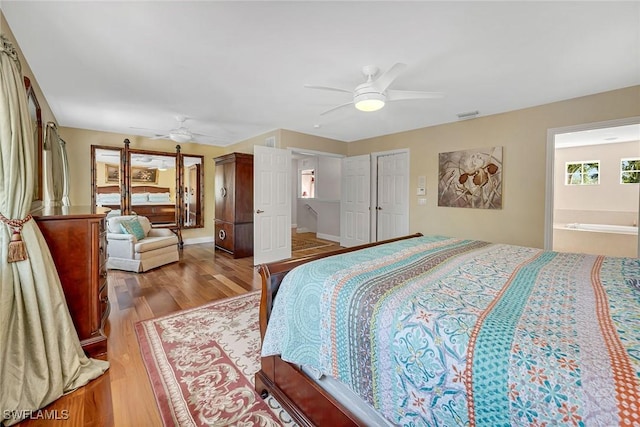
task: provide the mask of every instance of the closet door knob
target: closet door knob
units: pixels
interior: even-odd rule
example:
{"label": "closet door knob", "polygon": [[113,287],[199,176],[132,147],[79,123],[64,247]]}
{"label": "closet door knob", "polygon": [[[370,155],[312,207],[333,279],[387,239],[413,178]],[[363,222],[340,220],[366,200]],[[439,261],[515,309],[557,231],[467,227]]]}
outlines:
{"label": "closet door knob", "polygon": [[259,209],[255,212],[258,214],[265,212],[264,211]]}

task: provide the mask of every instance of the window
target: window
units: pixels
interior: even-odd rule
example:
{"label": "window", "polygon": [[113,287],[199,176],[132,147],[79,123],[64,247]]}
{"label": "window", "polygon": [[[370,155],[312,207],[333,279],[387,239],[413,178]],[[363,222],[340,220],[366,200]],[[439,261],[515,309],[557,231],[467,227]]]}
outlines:
{"label": "window", "polygon": [[599,184],[599,173],[600,161],[584,161],[582,162],[567,162],[565,166],[566,176],[565,185],[590,185]]}
{"label": "window", "polygon": [[640,158],[630,158],[624,159],[624,157],[621,161],[621,173],[620,184],[627,184],[640,183]]}
{"label": "window", "polygon": [[305,170],[301,170],[301,198],[315,198],[315,169],[307,169]]}

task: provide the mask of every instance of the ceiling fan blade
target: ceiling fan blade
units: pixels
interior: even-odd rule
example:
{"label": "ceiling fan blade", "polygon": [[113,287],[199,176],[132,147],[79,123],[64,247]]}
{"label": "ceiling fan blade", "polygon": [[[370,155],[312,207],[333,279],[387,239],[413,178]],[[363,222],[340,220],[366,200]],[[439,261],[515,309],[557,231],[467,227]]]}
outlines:
{"label": "ceiling fan blade", "polygon": [[150,138],[151,139],[170,139],[170,135],[156,135]]}
{"label": "ceiling fan blade", "polygon": [[396,63],[389,69],[379,77],[371,83],[371,87],[375,89],[380,92],[384,92],[406,67],[406,64],[400,63]]}
{"label": "ceiling fan blade", "polygon": [[426,99],[443,98],[444,94],[440,92],[429,92],[415,91],[393,90],[386,91],[387,101],[409,100],[416,99]]}
{"label": "ceiling fan blade", "polygon": [[334,91],[341,92],[345,92],[350,94],[354,93],[352,92],[354,91],[341,88],[329,87],[325,86],[313,85],[305,84],[304,86],[305,88],[316,89]]}
{"label": "ceiling fan blade", "polygon": [[353,101],[347,103],[339,105],[323,112],[319,115],[325,115],[332,112],[347,106],[353,105]]}

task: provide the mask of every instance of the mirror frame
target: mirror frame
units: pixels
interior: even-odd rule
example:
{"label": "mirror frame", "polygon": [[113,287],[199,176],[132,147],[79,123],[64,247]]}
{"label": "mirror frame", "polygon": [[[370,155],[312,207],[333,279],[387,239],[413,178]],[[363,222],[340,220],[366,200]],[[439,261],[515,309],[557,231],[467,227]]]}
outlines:
{"label": "mirror frame", "polygon": [[34,188],[34,192],[31,205],[31,210],[35,210],[41,208],[43,204],[43,188],[44,184],[43,177],[43,126],[41,108],[36,96],[34,89],[28,77],[24,76],[24,81],[28,103],[35,109],[36,119],[36,124],[34,146],[34,158],[35,164],[33,170]]}
{"label": "mirror frame", "polygon": [[[180,145],[176,146],[176,153],[129,148],[130,143],[128,139],[124,139],[124,147],[96,145],[91,145],[91,200],[92,212],[96,212],[97,177],[96,156],[96,150],[101,149],[120,152],[120,171],[119,180],[121,199],[120,208],[123,215],[131,212],[131,193],[129,189],[131,185],[131,154],[146,154],[160,156],[176,157],[175,181],[176,207],[175,224],[157,224],[157,227],[173,225],[177,228],[182,229],[205,228],[204,215],[205,210],[204,187],[205,176],[204,171],[204,156],[180,153]],[[185,169],[184,164],[184,157],[200,159],[199,173],[198,177],[199,205],[196,223],[192,225],[184,225],[185,216],[184,191],[183,182]]]}
{"label": "mirror frame", "polygon": [[[119,179],[118,184],[122,190],[123,173],[124,169],[123,152],[123,148],[110,146],[92,145],[91,146],[91,212],[96,214],[97,206],[96,202],[97,186],[97,178],[96,155],[96,150],[101,149],[113,151],[117,151],[120,153],[119,170]],[[121,201],[121,211],[122,209],[122,199]]]}
{"label": "mirror frame", "polygon": [[184,198],[189,195],[184,194],[184,181],[181,183],[183,188],[182,215],[181,221],[183,222],[182,229],[200,228],[204,228],[204,176],[205,178],[204,169],[204,156],[200,155],[181,154],[181,159],[180,164],[182,168],[182,174],[183,178],[188,171],[184,163],[184,158],[187,157],[200,159],[200,162],[197,167],[198,171],[197,180],[199,198],[198,199],[199,206],[196,215],[196,221],[195,225],[184,225],[184,221],[186,217]]}

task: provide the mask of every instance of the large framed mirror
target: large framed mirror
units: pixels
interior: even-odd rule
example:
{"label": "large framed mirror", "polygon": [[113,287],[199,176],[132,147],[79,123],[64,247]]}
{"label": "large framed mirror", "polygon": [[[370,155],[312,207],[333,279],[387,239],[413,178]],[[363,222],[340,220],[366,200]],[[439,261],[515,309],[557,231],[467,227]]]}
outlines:
{"label": "large framed mirror", "polygon": [[204,182],[203,178],[204,174],[203,168],[204,164],[204,157],[193,155],[182,155],[182,169],[183,177],[182,182],[184,187],[183,196],[183,228],[200,228],[204,227]]}
{"label": "large framed mirror", "polygon": [[117,215],[126,212],[146,216],[154,226],[174,226],[181,229],[188,228],[204,228],[204,157],[199,155],[181,154],[179,149],[174,153],[136,149],[105,146],[91,145],[92,169],[92,199],[91,203],[93,207],[107,207],[113,210],[109,215]]}
{"label": "large framed mirror", "polygon": [[91,146],[92,178],[92,197],[91,204],[95,213],[95,207],[107,207],[111,209],[113,215],[117,215],[121,213],[122,207],[122,180],[123,172],[123,149],[115,147],[103,146]]}
{"label": "large framed mirror", "polygon": [[162,225],[177,224],[180,216],[179,192],[176,187],[177,165],[177,154],[144,150],[129,149],[127,153],[130,167],[129,175],[130,185],[129,191],[131,212],[148,218],[153,225]]}
{"label": "large framed mirror", "polygon": [[24,83],[26,89],[30,119],[32,123],[33,137],[33,156],[32,160],[33,168],[33,176],[34,186],[32,199],[31,210],[35,210],[41,208],[43,203],[43,126],[41,109],[33,87],[28,77],[24,77]]}

